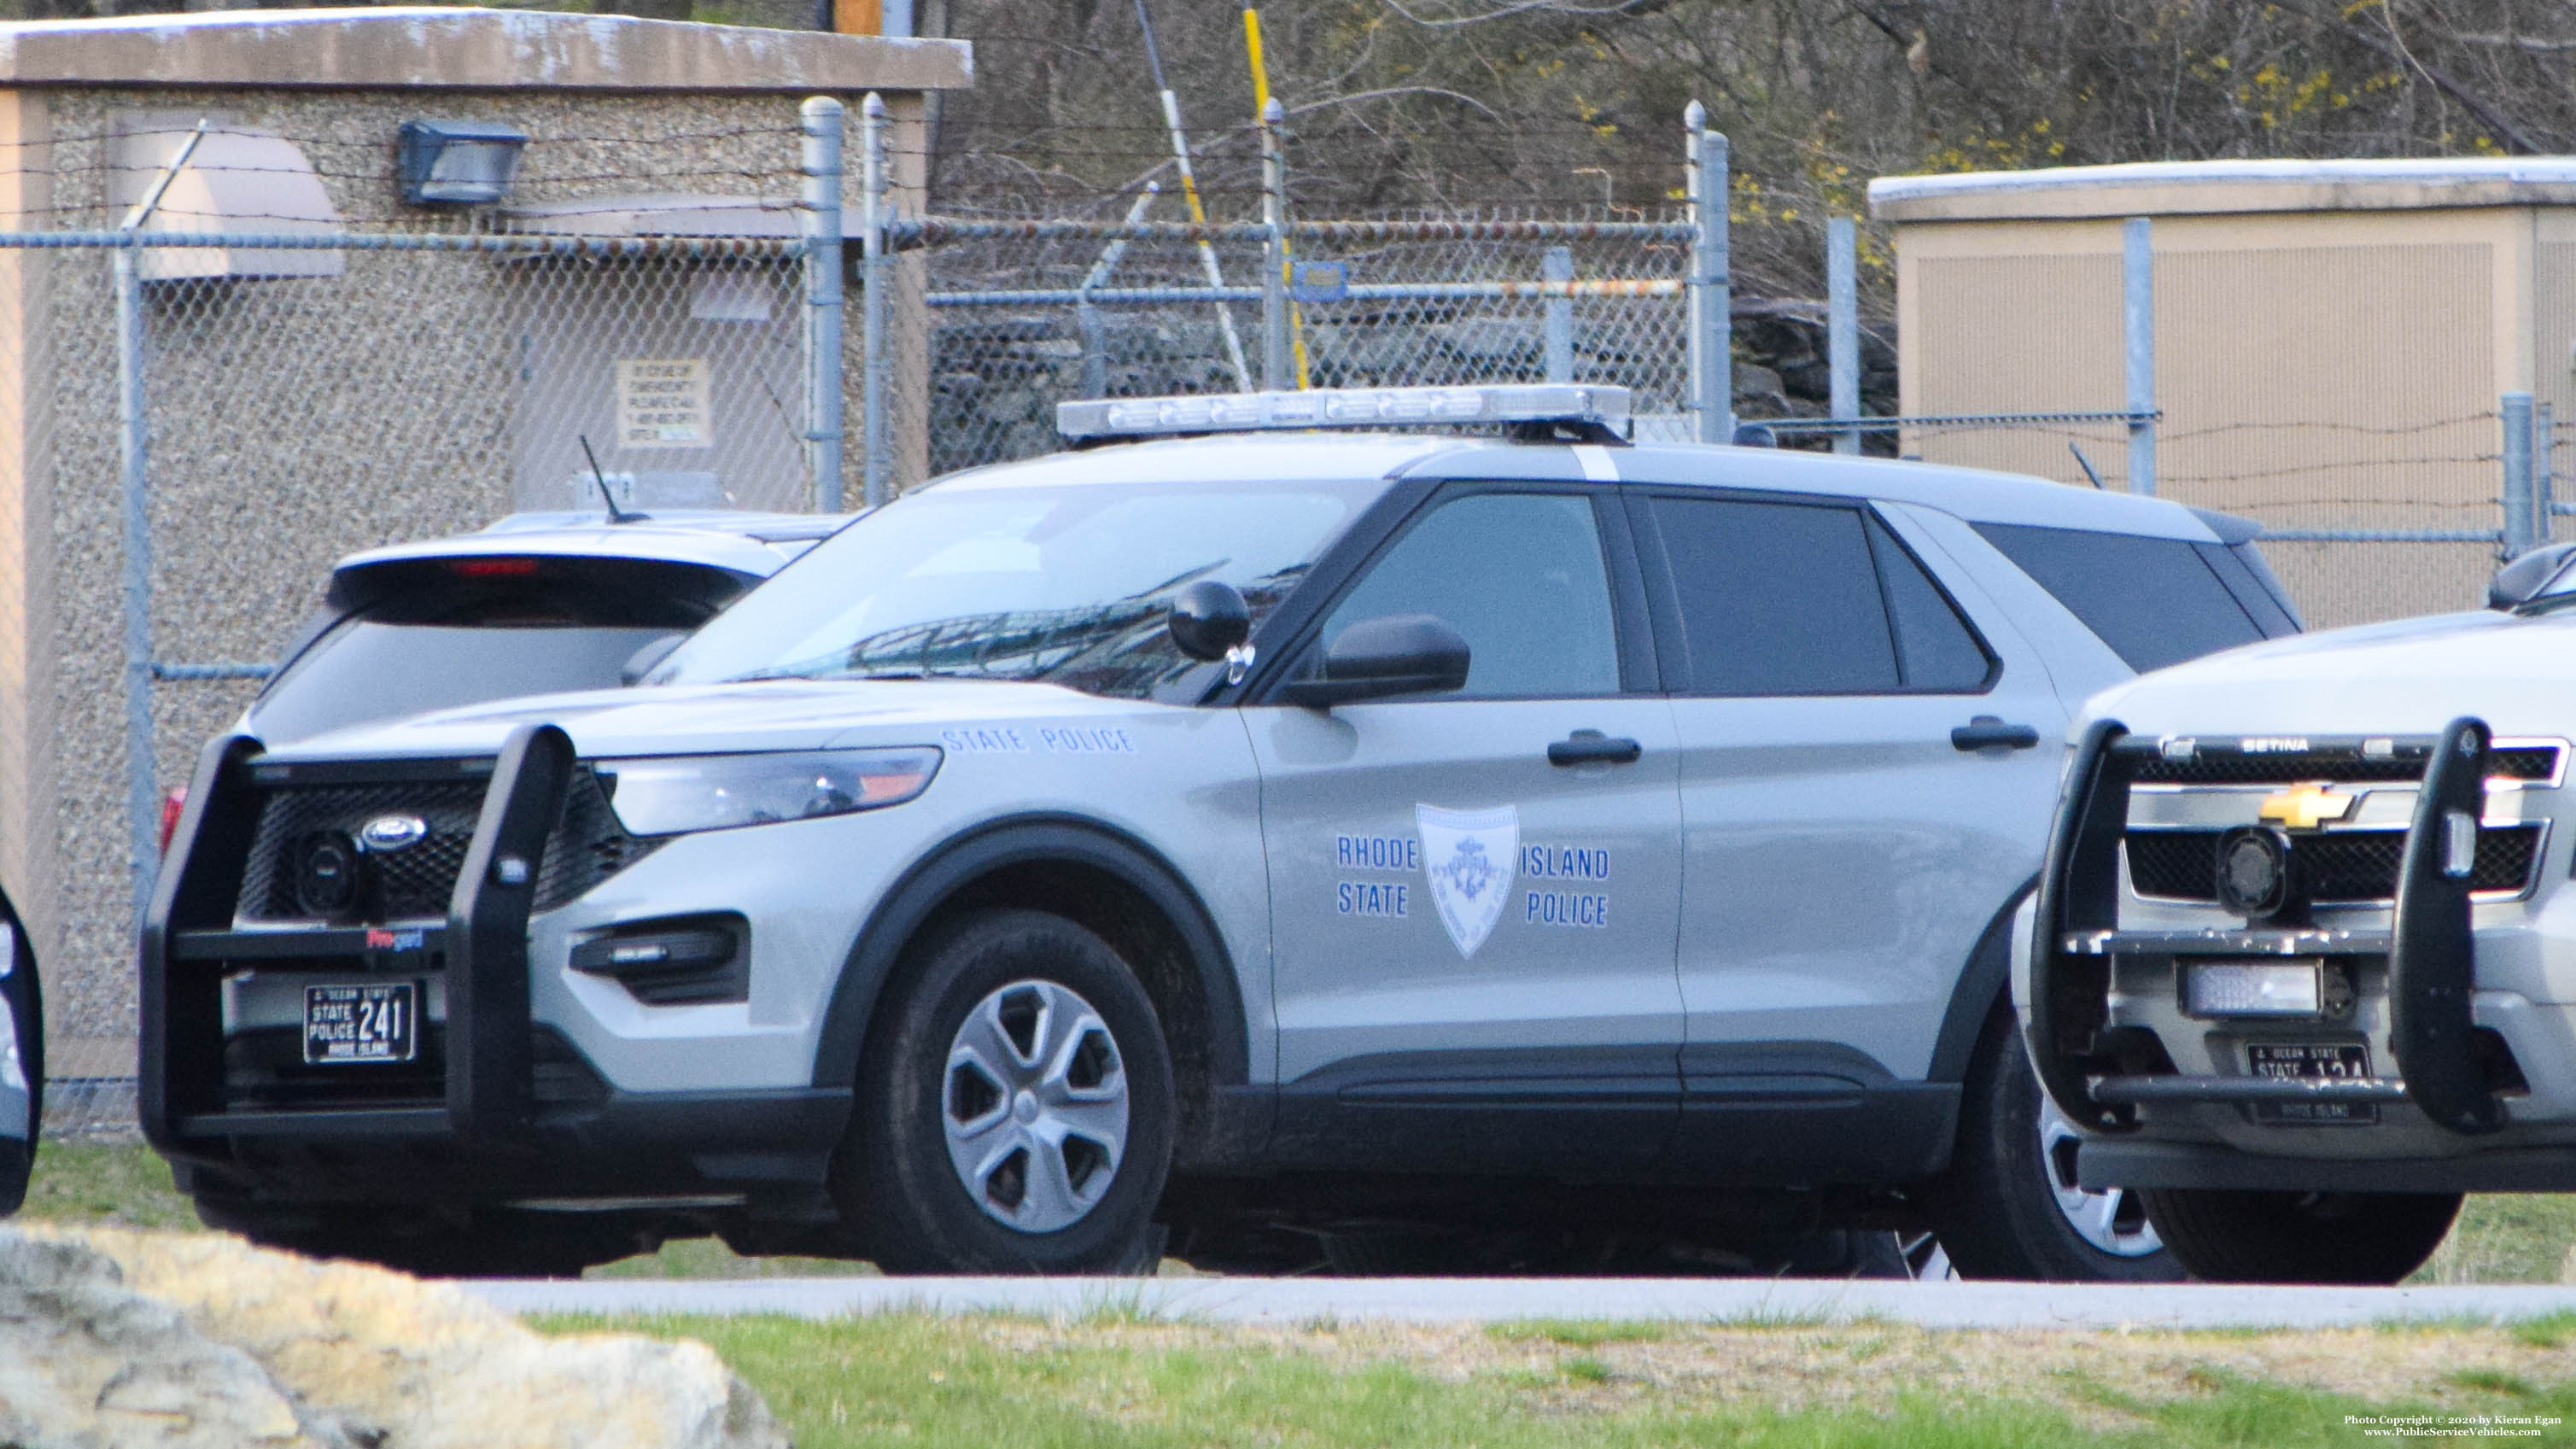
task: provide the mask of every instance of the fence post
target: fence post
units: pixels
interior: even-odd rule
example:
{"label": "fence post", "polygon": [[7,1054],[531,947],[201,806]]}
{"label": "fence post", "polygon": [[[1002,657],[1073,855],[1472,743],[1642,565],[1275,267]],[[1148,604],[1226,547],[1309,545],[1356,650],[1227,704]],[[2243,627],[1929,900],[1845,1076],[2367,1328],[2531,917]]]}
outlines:
{"label": "fence post", "polygon": [[123,243],[111,255],[117,352],[122,551],[123,663],[132,920],[139,934],[148,913],[159,864],[156,742],[153,719],[152,540],[149,506],[148,431],[145,386],[145,329],[139,271],[141,230],[211,127],[202,117],[144,196],[118,224]]}
{"label": "fence post", "polygon": [[843,508],[844,396],[843,391],[842,172],[844,105],[833,97],[812,97],[801,105],[803,199],[800,207],[804,246],[802,261],[805,301],[806,442],[811,506],[819,512],[838,512]]}
{"label": "fence post", "polygon": [[[1551,383],[1568,383],[1574,380],[1574,328],[1571,296],[1551,296],[1545,303],[1543,325],[1543,360],[1544,380]],[[1575,278],[1571,247],[1559,245],[1547,248],[1542,257],[1541,278],[1551,282],[1570,282]]]}
{"label": "fence post", "polygon": [[1284,108],[1274,97],[1262,112],[1259,125],[1262,166],[1262,216],[1265,229],[1262,304],[1263,335],[1260,384],[1264,390],[1286,390],[1294,385],[1288,298],[1286,294],[1287,245],[1285,208],[1286,172],[1281,133],[1285,117]]}
{"label": "fence post", "polygon": [[2504,392],[2500,399],[2503,519],[2501,533],[2502,557],[2509,561],[2532,548],[2535,495],[2533,460],[2533,395],[2527,391]]}
{"label": "fence post", "polygon": [[157,772],[151,698],[152,625],[151,618],[152,544],[149,511],[142,302],[136,245],[130,241],[112,254],[117,354],[123,561],[122,577],[124,656],[123,666],[132,911],[138,931],[147,913],[157,873]]}
{"label": "fence post", "polygon": [[[1856,223],[1849,217],[1835,217],[1828,220],[1827,238],[1829,417],[1838,422],[1856,423],[1861,414],[1859,390],[1860,364],[1856,262]],[[1854,456],[1861,452],[1861,435],[1855,426],[1837,431],[1832,438],[1833,452]]]}
{"label": "fence post", "polygon": [[1695,232],[1688,284],[1690,295],[1689,356],[1691,396],[1685,407],[1696,413],[1695,434],[1700,442],[1730,442],[1735,429],[1732,402],[1730,242],[1728,232],[1728,138],[1706,128],[1707,109],[1695,99],[1685,109],[1686,161],[1686,194]]}
{"label": "fence post", "polygon": [[2542,399],[2535,404],[2533,429],[2534,469],[2534,520],[2535,546],[2553,541],[2557,505],[2554,498],[2554,409],[2552,403]]}
{"label": "fence post", "polygon": [[880,507],[889,500],[892,442],[889,414],[891,375],[888,312],[893,270],[887,244],[890,221],[886,106],[877,92],[869,92],[862,102],[862,354],[863,500],[868,508]]}
{"label": "fence post", "polygon": [[2123,235],[2123,314],[2128,424],[2128,487],[2131,492],[2151,496],[2156,493],[2155,401],[2153,306],[2153,260],[2151,220],[2139,216],[2125,221]]}
{"label": "fence post", "polygon": [[[1090,293],[1107,285],[1130,243],[1130,235],[1123,233],[1110,238],[1077,289],[1076,320],[1083,350],[1080,379],[1082,396],[1091,399],[1105,397],[1107,389],[1106,326],[1099,307],[1091,300]],[[1159,193],[1159,183],[1147,182],[1125,215],[1124,226],[1132,229],[1142,224]]]}

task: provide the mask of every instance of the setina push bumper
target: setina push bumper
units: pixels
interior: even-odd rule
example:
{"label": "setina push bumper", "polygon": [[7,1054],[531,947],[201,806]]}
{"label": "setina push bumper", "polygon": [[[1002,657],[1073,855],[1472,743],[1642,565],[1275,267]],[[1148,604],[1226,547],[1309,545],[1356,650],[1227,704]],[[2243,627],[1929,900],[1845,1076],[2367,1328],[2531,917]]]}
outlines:
{"label": "setina push bumper", "polygon": [[[2576,1148],[2498,1139],[2513,1126],[2505,1097],[2525,1085],[2505,1039],[2476,1022],[2474,902],[2515,896],[2537,874],[2545,826],[2484,824],[2488,778],[2564,770],[2561,747],[2496,741],[2483,721],[2462,717],[2433,736],[2157,739],[2130,735],[2118,721],[2093,722],[2076,746],[2037,895],[2028,969],[2026,1037],[2036,1071],[2055,1104],[2086,1133],[2077,1163],[2082,1185],[2313,1192],[2565,1191],[2576,1188]],[[2132,829],[2176,783],[2284,778],[2415,792],[2403,831],[2324,828],[2356,799],[2304,784],[2266,799],[2262,823],[2188,832]],[[2382,1121],[2416,1129],[2415,1147],[2401,1154],[2261,1139],[2356,1130],[2375,1144]],[[2123,896],[2191,895],[2197,912],[2148,911],[2124,930]],[[2206,1035],[2203,1043],[2169,1042],[2137,1019],[2158,1015],[2164,1029]],[[2159,1000],[2125,1012],[2114,1005],[2151,994]],[[2442,1138],[2426,1152],[2423,1123]],[[2177,1067],[2180,1054],[2212,1070]]]}
{"label": "setina push bumper", "polygon": [[[807,1216],[820,1209],[824,1167],[849,1113],[847,1090],[637,1093],[612,1088],[560,1030],[531,1018],[530,916],[569,902],[661,844],[626,832],[562,728],[521,725],[493,757],[268,762],[255,739],[227,736],[204,752],[141,936],[138,1110],[145,1137],[189,1178],[283,1200],[504,1202],[524,1199],[708,1197]],[[735,935],[728,949],[747,957],[748,937]],[[720,937],[699,924],[684,940]]]}

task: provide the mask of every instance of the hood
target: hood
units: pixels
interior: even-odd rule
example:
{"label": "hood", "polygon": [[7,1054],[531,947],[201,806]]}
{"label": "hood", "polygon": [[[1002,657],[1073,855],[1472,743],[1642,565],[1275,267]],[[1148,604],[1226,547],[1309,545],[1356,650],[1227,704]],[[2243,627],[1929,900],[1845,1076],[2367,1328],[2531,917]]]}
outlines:
{"label": "hood", "polygon": [[621,688],[518,698],[355,727],[299,741],[274,753],[279,760],[491,755],[522,723],[554,723],[568,730],[581,757],[809,749],[855,744],[937,743],[942,728],[964,724],[1129,714],[1150,706],[1092,696],[1051,684],[998,681],[917,680],[830,682],[783,680],[705,685]]}
{"label": "hood", "polygon": [[2528,617],[2482,611],[2424,617],[2287,637],[2206,657],[2124,681],[2087,701],[2085,718],[2115,718],[2135,734],[2429,734],[2462,715],[2478,716],[2502,735],[2566,735],[2576,731],[2576,610]]}

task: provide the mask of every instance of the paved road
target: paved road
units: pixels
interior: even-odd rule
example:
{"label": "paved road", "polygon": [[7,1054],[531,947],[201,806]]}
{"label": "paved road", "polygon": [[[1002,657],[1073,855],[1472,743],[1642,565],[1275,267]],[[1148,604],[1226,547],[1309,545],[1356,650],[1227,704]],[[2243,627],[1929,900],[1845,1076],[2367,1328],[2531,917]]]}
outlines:
{"label": "paved road", "polygon": [[1946,1328],[2148,1328],[2325,1327],[2426,1319],[2516,1320],[2576,1311],[2576,1287],[2458,1286],[2372,1289],[2179,1285],[2121,1286],[1879,1281],[1638,1279],[822,1278],[749,1280],[487,1281],[464,1286],[511,1312],[753,1314],[819,1318],[913,1310],[996,1311],[1061,1318],[1100,1314],[1220,1322],[1297,1323],[1321,1319],[1498,1322],[1543,1318],[1766,1322],[1827,1322],[1880,1318]]}

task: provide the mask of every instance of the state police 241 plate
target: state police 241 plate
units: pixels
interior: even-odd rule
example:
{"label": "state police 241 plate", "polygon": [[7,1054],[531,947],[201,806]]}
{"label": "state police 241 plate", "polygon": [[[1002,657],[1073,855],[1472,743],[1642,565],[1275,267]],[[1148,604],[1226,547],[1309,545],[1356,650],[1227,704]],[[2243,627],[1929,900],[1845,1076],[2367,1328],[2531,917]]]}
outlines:
{"label": "state police 241 plate", "polygon": [[326,1065],[410,1062],[417,1054],[417,990],[414,982],[401,982],[306,986],[304,1013],[304,1062],[313,1065]]}

